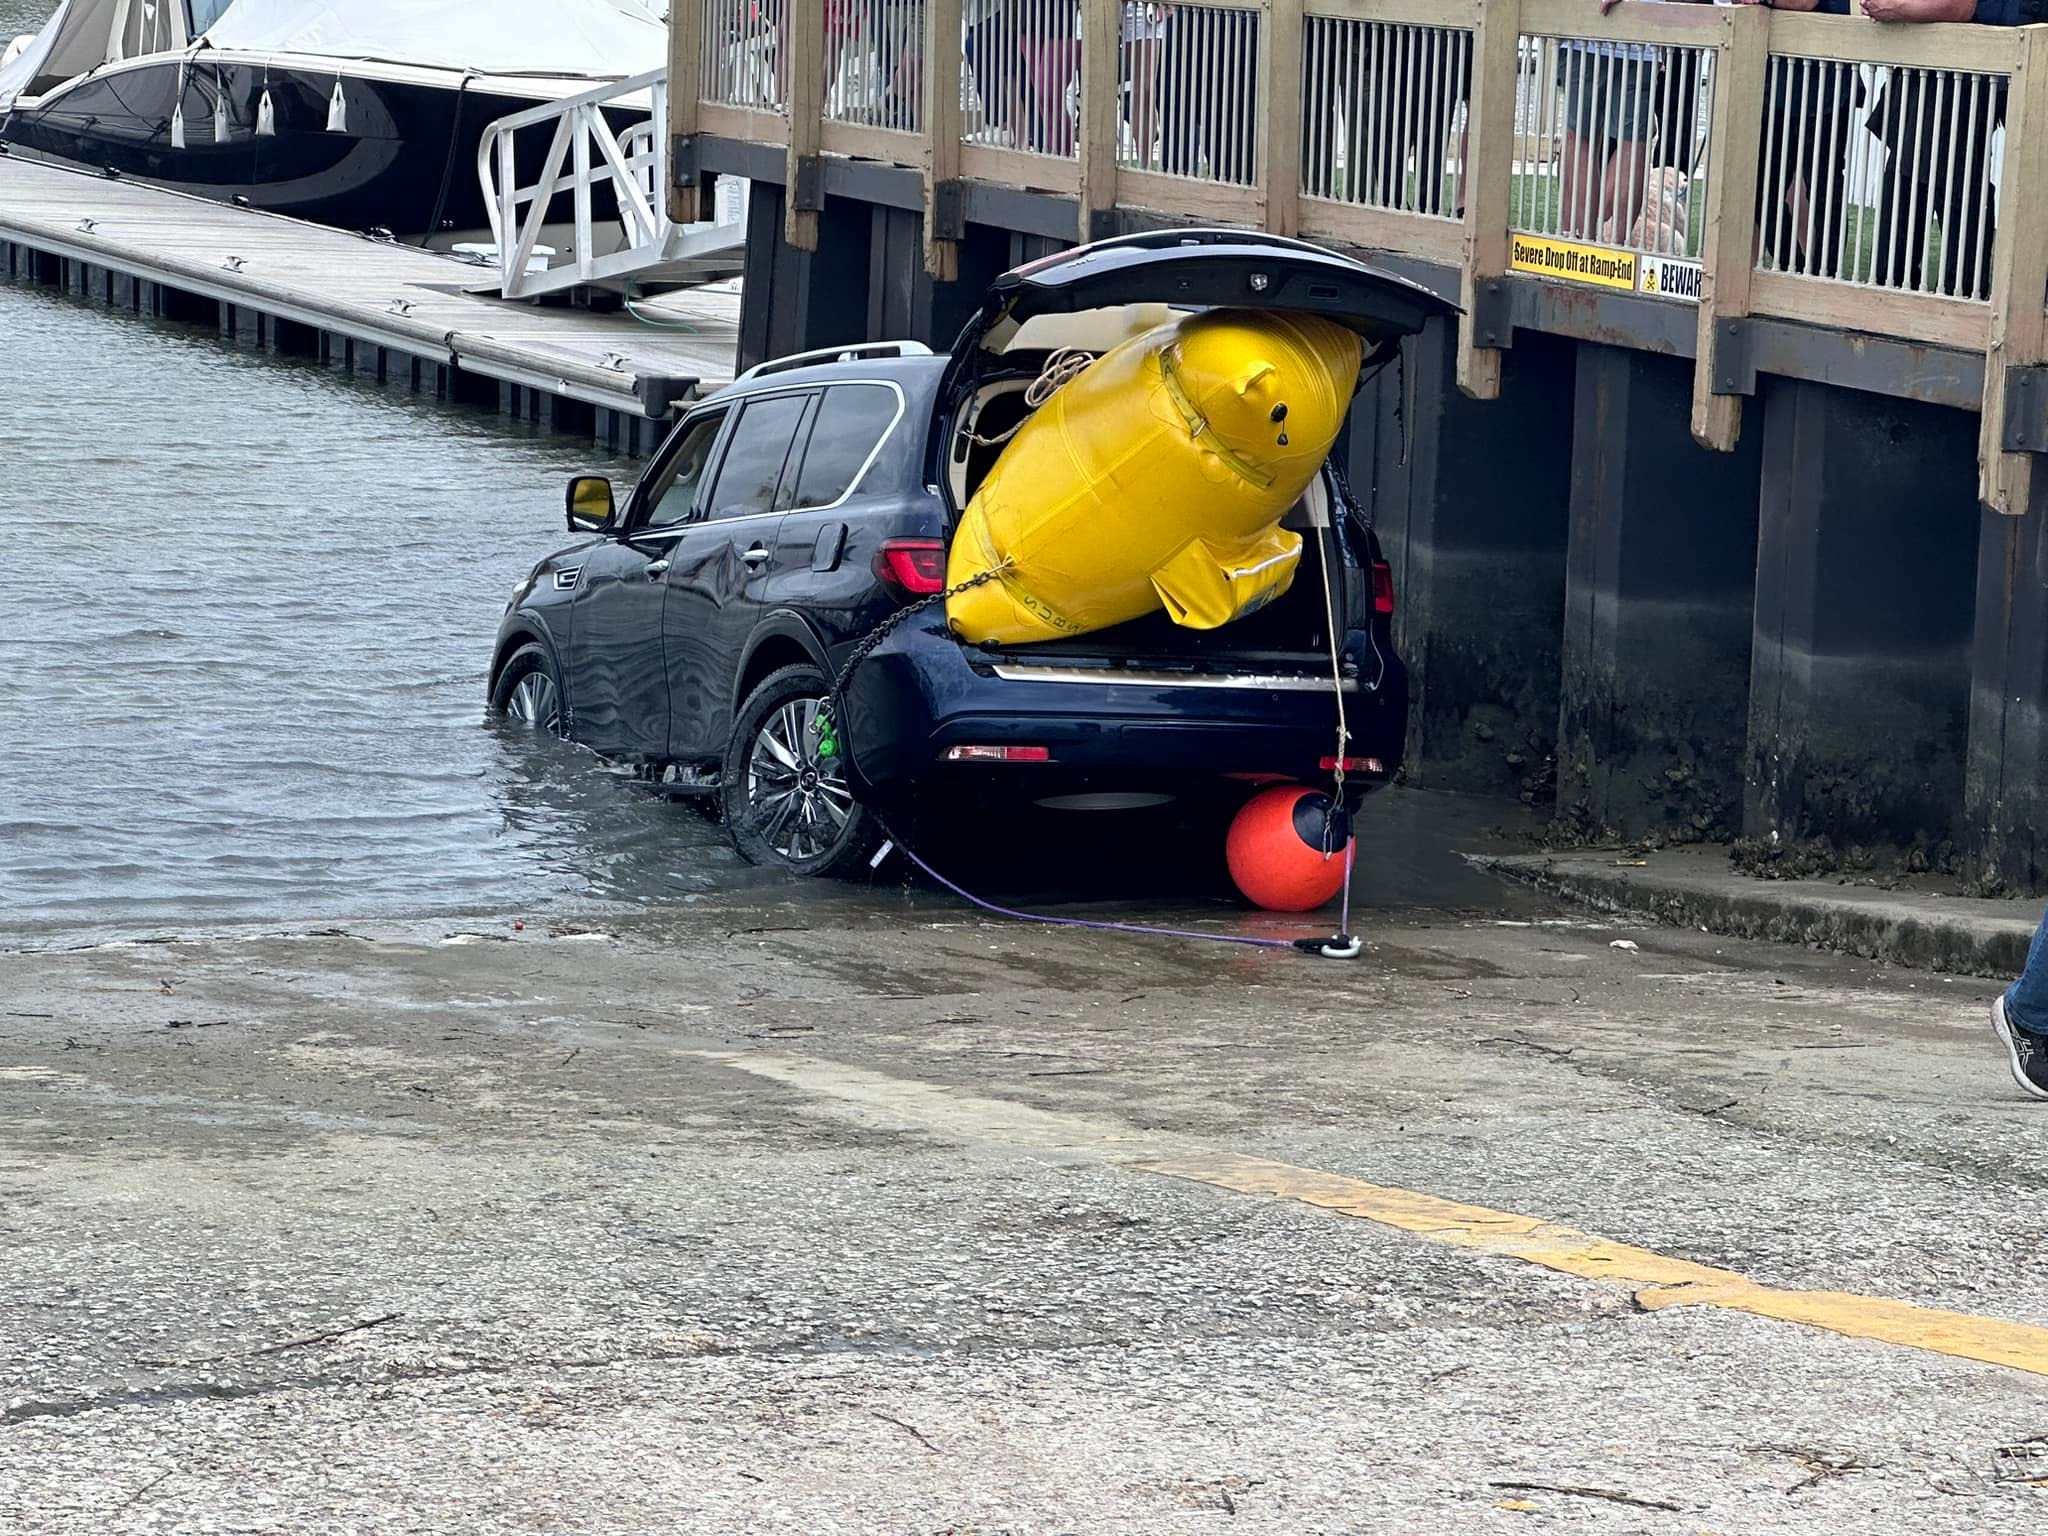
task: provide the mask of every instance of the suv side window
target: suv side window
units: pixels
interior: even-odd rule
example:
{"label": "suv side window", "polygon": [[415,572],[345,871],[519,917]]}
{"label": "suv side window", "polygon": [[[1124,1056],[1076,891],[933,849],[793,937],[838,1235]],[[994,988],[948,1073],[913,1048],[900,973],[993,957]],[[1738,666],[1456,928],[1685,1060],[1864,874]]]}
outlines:
{"label": "suv side window", "polygon": [[772,511],[795,436],[815,396],[805,393],[771,397],[746,403],[725,453],[707,515],[714,520]]}
{"label": "suv side window", "polygon": [[829,508],[850,493],[903,411],[897,391],[881,384],[834,385],[826,393],[815,422],[801,468],[794,505],[798,509]]}
{"label": "suv side window", "polygon": [[637,527],[647,529],[666,529],[691,521],[711,454],[727,414],[723,411],[714,411],[690,422],[681,433],[672,449],[647,483]]}

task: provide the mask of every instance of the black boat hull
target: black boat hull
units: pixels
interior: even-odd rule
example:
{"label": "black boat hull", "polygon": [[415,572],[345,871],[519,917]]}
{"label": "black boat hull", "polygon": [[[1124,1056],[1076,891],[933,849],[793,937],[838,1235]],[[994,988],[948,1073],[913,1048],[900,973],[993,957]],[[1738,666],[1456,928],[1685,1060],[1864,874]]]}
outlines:
{"label": "black boat hull", "polygon": [[[490,226],[475,166],[484,129],[503,117],[544,104],[539,98],[512,96],[447,77],[445,83],[342,74],[346,126],[329,128],[335,72],[201,55],[189,65],[168,57],[107,69],[51,93],[0,120],[0,139],[36,155],[102,169],[217,200],[241,199],[256,207],[354,230],[384,229],[407,241]],[[554,130],[545,124],[519,132],[517,158],[523,178],[536,174]],[[617,203],[603,185],[593,207],[597,218],[613,217]],[[183,148],[174,143],[173,118],[182,103]],[[560,215],[574,216],[565,198]]]}

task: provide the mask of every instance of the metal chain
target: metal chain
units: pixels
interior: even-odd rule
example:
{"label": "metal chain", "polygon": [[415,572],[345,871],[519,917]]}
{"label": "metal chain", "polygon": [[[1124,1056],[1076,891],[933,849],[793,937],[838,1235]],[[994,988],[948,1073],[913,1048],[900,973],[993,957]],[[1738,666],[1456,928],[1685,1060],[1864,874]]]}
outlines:
{"label": "metal chain", "polygon": [[1011,568],[1011,562],[1007,560],[957,585],[922,598],[891,614],[865,636],[852,650],[833,681],[832,699],[840,698],[853,673],[896,629],[921,613],[999,578]]}

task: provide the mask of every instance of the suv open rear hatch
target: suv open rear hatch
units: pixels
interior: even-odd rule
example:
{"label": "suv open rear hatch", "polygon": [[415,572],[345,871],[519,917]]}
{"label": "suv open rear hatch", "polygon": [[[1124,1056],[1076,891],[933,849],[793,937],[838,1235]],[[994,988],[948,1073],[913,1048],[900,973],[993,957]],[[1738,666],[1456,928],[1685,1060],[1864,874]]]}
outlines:
{"label": "suv open rear hatch", "polygon": [[1169,318],[1173,311],[1227,307],[1303,311],[1322,315],[1356,330],[1367,342],[1368,369],[1386,346],[1418,331],[1434,315],[1456,313],[1457,306],[1425,287],[1311,244],[1246,230],[1195,229],[1152,232],[1103,241],[1019,267],[996,280],[955,344],[939,393],[942,431],[936,437],[950,451],[957,411],[988,376],[1014,370],[1021,358],[1071,346],[1100,352]]}

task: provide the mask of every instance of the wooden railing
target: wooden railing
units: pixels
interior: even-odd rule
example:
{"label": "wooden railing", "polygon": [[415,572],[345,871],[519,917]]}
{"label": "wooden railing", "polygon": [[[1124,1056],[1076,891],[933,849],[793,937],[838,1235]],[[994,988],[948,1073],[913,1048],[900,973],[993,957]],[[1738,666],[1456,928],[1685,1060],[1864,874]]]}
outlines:
{"label": "wooden railing", "polygon": [[1754,381],[1744,320],[1773,320],[1985,354],[1980,465],[1982,499],[2005,512],[2026,508],[2035,449],[2048,447],[2048,423],[2008,409],[2008,396],[2048,397],[2048,67],[2048,28],[1888,25],[1763,8],[1627,0],[1604,18],[1590,0],[1013,0],[967,27],[965,0],[674,0],[673,132],[780,145],[788,155],[788,239],[814,248],[826,155],[878,160],[918,170],[926,184],[926,266],[941,279],[958,270],[947,216],[962,182],[987,181],[1076,198],[1075,239],[1088,239],[1114,210],[1253,227],[1401,255],[1456,271],[1464,305],[1458,380],[1475,397],[1497,395],[1506,323],[1498,297],[1510,277],[1614,291],[1698,307],[1692,433],[1708,447],[1733,448]]}

